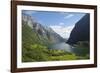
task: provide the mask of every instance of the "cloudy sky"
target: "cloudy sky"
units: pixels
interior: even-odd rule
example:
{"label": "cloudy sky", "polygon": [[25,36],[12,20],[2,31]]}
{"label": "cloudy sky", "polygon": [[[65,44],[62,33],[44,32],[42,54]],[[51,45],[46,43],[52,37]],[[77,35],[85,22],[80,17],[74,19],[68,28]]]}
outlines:
{"label": "cloudy sky", "polygon": [[22,10],[22,14],[23,13],[27,14],[33,17],[36,21],[40,23],[44,26],[49,26],[50,27],[57,33],[64,38],[69,38],[70,34],[72,30],[75,25],[75,23],[81,19],[85,14],[85,13],[70,12],[52,12],[48,11],[50,12],[46,11],[38,11],[26,10]]}

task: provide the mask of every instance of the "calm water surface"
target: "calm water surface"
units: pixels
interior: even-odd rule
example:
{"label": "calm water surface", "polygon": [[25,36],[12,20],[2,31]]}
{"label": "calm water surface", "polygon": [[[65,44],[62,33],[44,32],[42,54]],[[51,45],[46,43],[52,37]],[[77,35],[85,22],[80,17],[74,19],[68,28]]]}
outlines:
{"label": "calm water surface", "polygon": [[55,49],[64,50],[70,52],[72,52],[74,48],[73,49],[71,45],[70,47],[70,45],[63,42],[62,43],[58,43],[50,45],[50,49]]}

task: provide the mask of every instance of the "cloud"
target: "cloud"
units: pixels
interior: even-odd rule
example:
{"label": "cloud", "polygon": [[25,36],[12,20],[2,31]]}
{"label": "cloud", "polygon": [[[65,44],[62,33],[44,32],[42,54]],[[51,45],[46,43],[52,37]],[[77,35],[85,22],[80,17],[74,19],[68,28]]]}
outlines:
{"label": "cloud", "polygon": [[31,15],[35,13],[36,13],[36,11],[28,10],[23,10],[22,12],[26,14]]}
{"label": "cloud", "polygon": [[65,16],[64,19],[66,19],[70,18],[74,16],[74,14],[69,14]]}
{"label": "cloud", "polygon": [[69,38],[71,32],[74,26],[75,25],[67,26],[55,25],[51,26],[50,26],[54,31],[64,38]]}

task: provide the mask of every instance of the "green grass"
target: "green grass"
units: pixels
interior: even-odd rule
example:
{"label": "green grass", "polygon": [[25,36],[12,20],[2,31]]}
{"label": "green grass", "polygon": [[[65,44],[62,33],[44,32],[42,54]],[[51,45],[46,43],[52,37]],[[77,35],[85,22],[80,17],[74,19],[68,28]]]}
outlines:
{"label": "green grass", "polygon": [[69,53],[62,50],[54,50],[52,49],[50,50],[45,46],[37,44],[34,44],[33,46],[32,44],[28,50],[24,48],[23,50],[23,54],[22,61],[25,62],[29,62],[42,61],[53,61],[66,60],[75,60],[82,59],[86,59],[86,57],[82,56],[78,56],[72,53]]}

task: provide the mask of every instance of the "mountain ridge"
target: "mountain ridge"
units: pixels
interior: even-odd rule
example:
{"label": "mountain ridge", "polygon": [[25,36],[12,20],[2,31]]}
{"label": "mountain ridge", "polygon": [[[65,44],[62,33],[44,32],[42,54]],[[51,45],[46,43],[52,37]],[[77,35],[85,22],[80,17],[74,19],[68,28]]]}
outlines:
{"label": "mountain ridge", "polygon": [[90,15],[88,13],[84,15],[75,25],[75,26],[72,30],[69,38],[67,42],[65,43],[71,44],[75,44],[79,41],[89,41],[89,37],[91,36],[89,36],[90,32],[90,26],[89,28],[90,24]]}
{"label": "mountain ridge", "polygon": [[[49,43],[53,43],[62,42],[64,39],[58,34],[54,31],[53,32],[52,28],[45,26],[45,27],[41,24],[34,20],[33,17],[30,16],[26,14],[22,14],[22,25],[27,25],[32,29],[32,33],[33,31],[35,35],[36,33],[39,38],[37,38],[41,40],[42,41],[46,41],[44,42],[48,41]],[[24,27],[23,26],[23,28],[24,28]],[[24,30],[23,29],[23,31],[24,31]]]}

